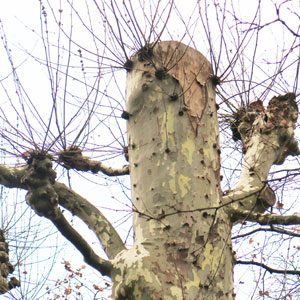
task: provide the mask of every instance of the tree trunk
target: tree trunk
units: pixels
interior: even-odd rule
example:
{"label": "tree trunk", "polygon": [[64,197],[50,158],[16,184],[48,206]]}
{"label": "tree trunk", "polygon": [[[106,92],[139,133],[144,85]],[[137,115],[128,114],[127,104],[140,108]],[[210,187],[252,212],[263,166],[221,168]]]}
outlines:
{"label": "tree trunk", "polygon": [[220,192],[220,154],[218,138],[218,127],[214,88],[211,81],[212,70],[208,61],[197,51],[179,42],[162,42],[144,47],[126,64],[128,71],[127,94],[127,111],[123,113],[128,119],[128,143],[134,217],[134,243],[133,247],[120,253],[114,260],[114,266],[118,271],[113,274],[114,298],[119,299],[233,299],[233,264],[231,242],[231,223],[223,209],[219,208],[222,200]]}

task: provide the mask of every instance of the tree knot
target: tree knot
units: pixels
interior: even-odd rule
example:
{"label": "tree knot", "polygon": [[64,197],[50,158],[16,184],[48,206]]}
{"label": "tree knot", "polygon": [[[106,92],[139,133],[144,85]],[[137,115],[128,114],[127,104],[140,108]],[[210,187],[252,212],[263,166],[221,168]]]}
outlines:
{"label": "tree knot", "polygon": [[151,61],[151,58],[152,60],[154,54],[153,51],[153,46],[149,44],[147,44],[138,50],[137,55],[138,55],[138,59],[140,62],[145,61]]}
{"label": "tree knot", "polygon": [[232,130],[233,140],[235,141],[242,140],[244,144],[249,140],[250,136],[251,136],[254,122],[256,121],[258,116],[260,116],[265,113],[265,110],[263,104],[261,100],[257,100],[253,102],[252,102],[246,107],[242,107],[233,114],[233,119],[230,124],[231,132]]}
{"label": "tree knot", "polygon": [[1,269],[0,276],[0,283],[1,281],[0,290],[0,294],[3,294],[12,289],[20,286],[20,282],[17,278],[13,277],[8,280],[8,278],[9,274],[13,273],[14,269],[14,266],[10,263],[9,258],[9,251],[8,244],[5,239],[4,231],[0,229],[0,271]]}
{"label": "tree knot", "polygon": [[99,162],[96,162],[91,160],[87,157],[82,155],[82,150],[77,146],[71,146],[65,150],[60,152],[59,155],[59,160],[63,165],[66,169],[75,169],[79,171],[91,171],[96,174],[99,170]]}
{"label": "tree knot", "polygon": [[58,197],[53,187],[54,183],[55,183],[56,173],[52,168],[52,163],[50,157],[46,155],[32,156],[32,160],[28,168],[26,175],[22,178],[22,182],[27,185],[28,189],[26,196],[26,201],[31,207],[39,216],[43,216],[48,218],[55,215],[55,211],[58,205]]}
{"label": "tree knot", "polygon": [[[300,154],[300,150],[298,148],[298,144],[294,137],[294,130],[298,115],[298,108],[295,99],[295,93],[287,93],[287,94],[274,97],[270,100],[268,107],[265,109],[261,100],[258,100],[251,103],[246,107],[240,108],[233,116],[230,126],[233,136],[233,140],[236,141],[241,140],[243,144],[244,152],[246,152],[250,145],[254,135],[260,136],[272,134],[276,136],[275,141],[279,150],[278,159],[273,163],[277,164],[281,164],[288,155],[296,155]],[[269,136],[266,140],[270,140]]]}

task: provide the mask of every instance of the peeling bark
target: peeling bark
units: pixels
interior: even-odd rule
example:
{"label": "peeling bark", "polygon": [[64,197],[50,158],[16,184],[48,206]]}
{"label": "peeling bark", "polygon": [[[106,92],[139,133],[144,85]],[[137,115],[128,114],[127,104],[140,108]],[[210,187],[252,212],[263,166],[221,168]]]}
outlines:
{"label": "peeling bark", "polygon": [[[63,184],[56,181],[50,156],[32,151],[23,155],[29,165],[21,168],[11,168],[0,165],[0,184],[10,188],[20,188],[28,191],[26,201],[38,215],[48,218],[57,228],[82,254],[87,262],[102,274],[111,276],[113,283],[113,293],[116,300],[157,300],[161,299],[190,300],[233,300],[233,259],[231,247],[231,233],[232,221],[247,219],[262,224],[277,224],[288,225],[300,223],[300,215],[284,216],[263,213],[275,203],[275,194],[267,183],[267,176],[272,165],[282,163],[288,155],[298,155],[300,151],[293,135],[298,112],[293,93],[272,98],[266,110],[259,99],[237,112],[235,121],[232,125],[234,141],[239,139],[243,142],[244,158],[240,180],[235,188],[222,196],[220,188],[220,150],[214,86],[217,82],[209,63],[199,52],[178,42],[170,41],[143,46],[124,66],[128,72],[127,91],[127,108],[122,115],[128,122],[128,153],[129,165],[117,170],[105,166],[84,156],[79,148],[70,148],[60,153],[59,161],[63,166],[81,171],[102,172],[109,176],[127,175],[130,170],[134,216],[134,246],[127,250],[115,229],[97,208]],[[60,207],[64,208],[81,219],[97,236],[109,259],[100,258],[85,240],[65,219]],[[8,284],[1,264],[0,290],[6,292]]]}
{"label": "peeling bark", "polygon": [[232,259],[230,235],[231,224],[223,209],[215,210],[199,211],[205,208],[217,207],[221,204],[219,174],[220,168],[217,119],[214,90],[210,79],[212,70],[209,63],[200,53],[185,45],[174,41],[159,43],[147,50],[143,49],[132,58],[133,65],[128,74],[127,88],[128,136],[128,144],[134,215],[135,242],[132,249],[121,252],[113,261],[116,271],[113,277],[115,299],[233,299],[232,266]]}

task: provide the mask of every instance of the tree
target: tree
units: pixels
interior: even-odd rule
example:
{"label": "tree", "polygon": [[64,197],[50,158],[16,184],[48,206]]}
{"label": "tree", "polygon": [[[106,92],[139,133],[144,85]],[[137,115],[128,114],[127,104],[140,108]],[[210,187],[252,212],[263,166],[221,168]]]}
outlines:
{"label": "tree", "polygon": [[[58,5],[40,2],[41,27],[39,34],[45,54],[43,60],[39,55],[23,49],[26,58],[45,67],[50,85],[50,96],[38,95],[49,100],[37,103],[27,93],[22,80],[23,64],[14,56],[3,26],[2,39],[11,70],[7,78],[13,80],[14,88],[5,82],[6,99],[1,107],[3,150],[18,159],[23,158],[23,165],[15,166],[16,160],[8,161],[0,166],[0,183],[7,188],[18,188],[26,191],[26,202],[37,215],[50,221],[64,237],[74,245],[89,265],[103,275],[111,278],[113,285],[112,292],[114,299],[233,299],[235,295],[233,283],[233,268],[235,264],[257,266],[270,273],[281,274],[289,289],[277,291],[268,286],[259,290],[259,296],[280,295],[287,297],[297,292],[295,282],[287,283],[290,275],[299,276],[299,266],[284,259],[284,266],[271,257],[264,261],[263,245],[260,249],[261,259],[254,251],[243,260],[237,249],[234,256],[231,237],[233,231],[234,241],[263,231],[296,238],[298,227],[285,227],[300,224],[300,216],[296,213],[289,213],[292,204],[286,204],[278,195],[292,178],[296,181],[298,177],[297,157],[299,151],[296,137],[299,57],[299,17],[294,1],[255,3],[246,16],[238,12],[238,1],[195,2],[187,17],[182,6],[176,1],[163,1],[144,3],[137,1],[87,1],[85,7],[75,0]],[[133,244],[128,248],[113,225],[95,203],[77,193],[71,178],[77,172],[86,173],[86,179],[99,180],[99,172],[108,177],[130,176],[131,200],[124,206],[133,212]],[[96,236],[107,257],[101,256],[81,231],[70,223],[70,217],[66,211],[83,221]],[[262,57],[266,44],[262,41],[273,28],[287,35],[282,44],[278,41],[276,53]],[[126,106],[116,98],[122,87],[118,70],[127,71]],[[8,274],[1,265],[1,289],[3,293],[13,286],[6,281]],[[209,53],[207,58],[198,51],[199,43],[198,36],[205,37]],[[124,126],[117,113],[127,122],[127,143],[123,142]],[[117,168],[125,162],[118,157],[115,163],[104,161],[123,154],[127,161],[123,167]],[[174,32],[175,22],[180,22],[183,33],[177,37]],[[264,10],[271,8],[275,18],[267,19],[264,15]],[[82,43],[83,31],[91,37],[90,42]],[[126,179],[122,182],[117,179],[113,184],[118,183],[125,191]],[[240,162],[236,166],[232,153],[236,153]],[[96,156],[99,149],[105,154],[100,159]],[[249,222],[255,226],[250,232],[247,227]],[[286,157],[294,157],[288,165]],[[9,94],[9,89],[16,91],[16,95]],[[222,176],[228,179],[226,183],[221,182]],[[65,173],[69,181],[62,181]],[[265,249],[274,252],[271,245]],[[298,22],[288,22],[287,17]],[[90,68],[95,76],[89,76]]]}

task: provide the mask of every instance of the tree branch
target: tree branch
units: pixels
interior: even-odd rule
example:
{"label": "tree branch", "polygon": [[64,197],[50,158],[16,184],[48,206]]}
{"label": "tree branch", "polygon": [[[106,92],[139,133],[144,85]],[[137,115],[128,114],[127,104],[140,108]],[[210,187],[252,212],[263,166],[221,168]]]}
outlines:
{"label": "tree branch", "polygon": [[290,236],[296,237],[300,237],[300,234],[298,233],[293,232],[289,230],[286,230],[281,228],[275,227],[271,225],[270,228],[257,228],[251,231],[247,232],[243,234],[240,234],[231,238],[233,240],[249,236],[250,235],[255,234],[255,233],[263,231],[264,232],[274,232],[287,235]]}
{"label": "tree branch", "polygon": [[68,188],[62,183],[57,182],[54,184],[54,188],[58,196],[58,200],[60,205],[82,220],[95,233],[103,247],[103,248],[107,255],[110,259],[114,258],[119,252],[126,249],[120,237],[114,228],[98,209],[89,202],[87,200]]}
{"label": "tree branch", "polygon": [[104,275],[110,276],[112,271],[112,263],[99,257],[82,237],[68,222],[63,215],[58,205],[59,203],[59,197],[54,187],[55,183],[56,174],[52,167],[51,156],[44,153],[33,153],[32,159],[31,159],[27,170],[21,180],[28,187],[28,191],[26,195],[26,201],[31,208],[40,216],[46,217],[48,219],[54,224],[64,237],[66,237],[80,252],[83,256],[86,262]]}
{"label": "tree branch", "polygon": [[22,181],[22,179],[25,175],[28,170],[28,166],[20,167],[21,168],[13,167],[9,167],[4,165],[0,165],[0,185],[2,185],[8,188],[18,188],[25,189],[27,190],[26,186]]}
{"label": "tree branch", "polygon": [[48,218],[56,227],[63,236],[73,244],[76,248],[83,256],[85,262],[97,270],[103,275],[110,276],[113,268],[110,262],[98,256],[89,245],[83,238],[69,223],[65,218],[58,207],[55,211],[54,215]]}
{"label": "tree branch", "polygon": [[[278,8],[276,4],[275,3],[275,7],[277,18],[265,23],[265,24],[262,25],[257,23],[251,22],[243,22],[237,19],[239,22],[239,24],[244,24],[242,25],[248,24],[246,25],[251,25],[251,27],[247,29],[248,31],[253,30],[261,30],[266,27],[278,22],[280,22],[292,35],[296,37],[300,37],[299,30],[299,26],[298,28],[298,32],[294,31],[280,16],[280,7],[284,2],[280,4]],[[299,18],[298,14],[297,17]]]}
{"label": "tree branch", "polygon": [[116,169],[109,167],[105,166],[103,163],[89,159],[89,157],[82,155],[81,149],[75,146],[73,146],[59,153],[59,161],[65,168],[70,169],[74,169],[78,171],[83,171],[85,172],[90,171],[95,174],[101,172],[108,176],[114,176],[129,175],[129,167],[127,164],[120,169]]}
{"label": "tree branch", "polygon": [[[108,257],[111,259],[121,251],[125,249],[124,243],[114,228],[110,223],[97,208],[85,199],[61,183],[56,182],[52,185],[58,197],[58,203],[63,207],[82,220],[96,235]],[[28,176],[29,166],[18,168],[8,167],[4,165],[0,165],[0,184],[9,188],[20,188],[25,190],[29,189],[24,179]]]}
{"label": "tree branch", "polygon": [[281,20],[280,13],[280,8],[283,3],[278,6],[275,3],[277,18],[278,16],[278,21],[293,35],[296,37],[300,37],[299,32],[299,25],[298,28],[298,32],[296,32],[289,27],[286,22],[282,19]]}
{"label": "tree branch", "polygon": [[300,275],[300,270],[281,270],[272,268],[262,263],[257,262],[253,261],[242,261],[239,260],[235,261],[235,264],[248,265],[255,265],[263,268],[268,271],[268,272],[272,274],[273,273],[281,274],[292,275]]}
{"label": "tree branch", "polygon": [[[266,208],[263,204],[261,200],[265,198],[270,199],[274,198],[275,196],[271,188],[262,183],[258,182],[256,186],[251,185],[247,186],[243,186],[239,185],[241,181],[241,178],[236,187],[232,190],[227,192],[223,197],[223,203],[229,204],[225,208],[231,215],[231,209],[235,210],[235,211],[239,209],[244,210],[254,210],[255,207],[256,210],[264,212]],[[270,194],[269,198],[263,194]]]}
{"label": "tree branch", "polygon": [[238,209],[234,210],[235,209],[230,209],[232,219],[237,219],[245,221],[255,222],[261,225],[299,225],[300,223],[300,214],[296,214],[284,216],[285,215],[267,214],[255,213],[255,212]]}
{"label": "tree branch", "polygon": [[227,193],[223,198],[223,203],[229,203],[228,209],[241,210],[260,212],[264,212],[268,207],[273,206],[276,201],[275,192],[266,184],[269,171],[273,164],[282,164],[288,155],[297,155],[300,153],[297,142],[294,137],[294,130],[298,115],[298,110],[294,93],[289,93],[282,96],[272,97],[266,110],[260,100],[250,103],[248,107],[241,108],[235,115],[235,120],[231,125],[234,140],[242,140],[244,152],[245,153],[240,178],[235,188]]}

